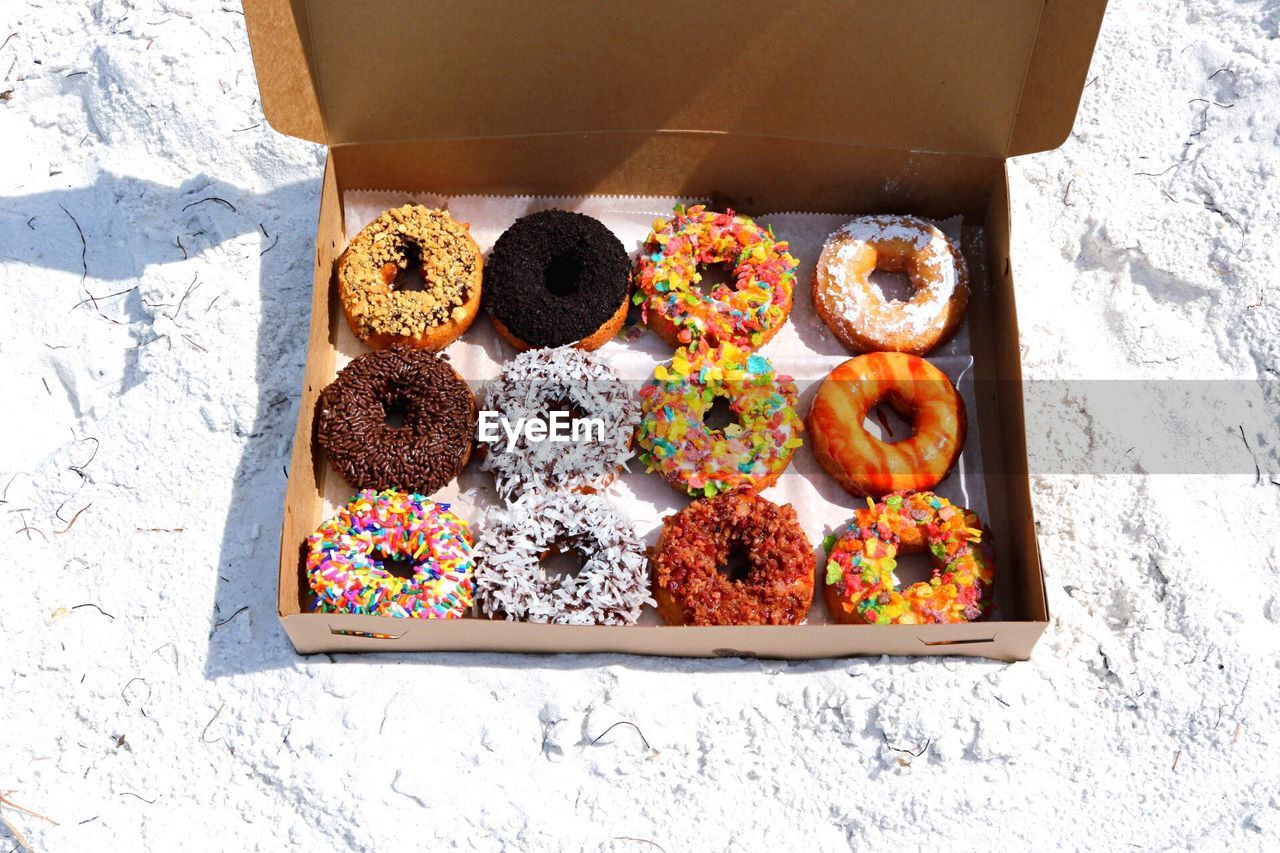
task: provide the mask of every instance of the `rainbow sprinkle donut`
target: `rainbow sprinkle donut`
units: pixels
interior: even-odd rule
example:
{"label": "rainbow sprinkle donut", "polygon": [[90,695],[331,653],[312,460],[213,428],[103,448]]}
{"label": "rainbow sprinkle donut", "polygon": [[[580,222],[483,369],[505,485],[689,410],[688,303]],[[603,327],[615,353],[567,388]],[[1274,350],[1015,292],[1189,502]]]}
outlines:
{"label": "rainbow sprinkle donut", "polygon": [[[642,317],[670,346],[679,347],[703,338],[713,345],[728,343],[746,349],[756,349],[770,339],[785,322],[792,306],[792,293],[798,262],[788,251],[787,241],[777,241],[771,229],[763,229],[746,216],[708,211],[703,204],[686,209],[678,205],[671,220],[657,219],[641,252],[634,275],[638,290],[633,299],[642,309]],[[733,264],[734,287],[720,284],[704,295],[695,286],[702,278],[699,265]]]}
{"label": "rainbow sprinkle donut", "polygon": [[[981,618],[989,610],[995,569],[994,548],[982,540],[983,532],[977,515],[931,492],[901,492],[888,495],[878,504],[868,497],[867,508],[857,510],[843,533],[827,546],[825,592],[829,610],[838,622],[864,624],[906,624],[967,622]],[[934,567],[933,578],[899,589],[893,577],[898,553],[931,553]]]}
{"label": "rainbow sprinkle donut", "polygon": [[[434,502],[421,495],[389,490],[363,490],[334,517],[323,523],[307,540],[307,571],[309,584],[317,596],[316,612],[345,613],[424,618],[461,618],[471,606],[474,597],[472,539],[467,523],[449,510],[449,504]],[[381,561],[397,558],[413,562],[414,572],[408,580],[389,573]]]}
{"label": "rainbow sprinkle donut", "polygon": [[[702,345],[693,352],[685,348],[676,351],[670,364],[656,367],[653,379],[640,391],[642,418],[636,441],[642,450],[639,457],[648,472],[658,471],[670,485],[691,495],[709,497],[743,485],[760,491],[772,484],[788,465],[794,452],[802,443],[803,422],[795,410],[799,392],[793,378],[776,374],[769,360],[757,354],[747,354],[733,345],[723,344],[716,350]],[[721,430],[709,430],[703,421],[717,396],[726,397],[735,421]]]}

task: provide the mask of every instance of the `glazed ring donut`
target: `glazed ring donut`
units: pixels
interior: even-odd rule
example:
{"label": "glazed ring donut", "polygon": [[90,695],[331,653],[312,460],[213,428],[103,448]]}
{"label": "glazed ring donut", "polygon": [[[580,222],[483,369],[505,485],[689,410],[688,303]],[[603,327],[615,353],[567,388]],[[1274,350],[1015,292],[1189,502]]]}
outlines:
{"label": "glazed ring donut", "polygon": [[[858,217],[830,235],[821,252],[814,271],[813,298],[816,311],[844,345],[855,352],[892,351],[923,355],[951,336],[961,325],[968,305],[969,291],[966,263],[956,246],[934,225],[916,217],[883,215]],[[868,277],[875,269],[906,272],[915,292],[908,301],[889,301]]]}
{"label": "glazed ring donut", "polygon": [[[316,403],[315,438],[336,470],[356,489],[396,488],[429,495],[451,482],[469,459],[477,419],[475,401],[469,389],[444,356],[403,346],[367,353],[351,361],[321,393]],[[399,427],[388,424],[388,416],[402,410],[405,422]]]}
{"label": "glazed ring donut", "polygon": [[[857,510],[845,530],[828,548],[824,588],[829,611],[838,622],[860,624],[909,624],[965,622],[980,619],[990,608],[992,585],[996,569],[993,550],[976,515],[930,492],[894,493],[878,503],[867,498],[867,508]],[[893,576],[897,555],[930,552],[933,564],[933,578],[900,589]]]}
{"label": "glazed ring donut", "polygon": [[[784,325],[792,306],[792,293],[798,261],[788,252],[788,242],[775,239],[772,229],[762,228],[745,216],[707,211],[702,204],[686,209],[677,205],[672,220],[657,219],[640,255],[634,275],[638,290],[633,301],[642,307],[642,317],[670,346],[679,347],[701,339],[714,346],[727,343],[750,351],[762,346]],[[718,285],[707,295],[694,286],[701,280],[700,264],[733,264],[734,286]]]}
{"label": "glazed ring donut", "polygon": [[[818,388],[808,419],[813,449],[821,466],[851,494],[879,496],[895,491],[930,489],[946,477],[964,446],[967,422],[964,401],[946,375],[924,359],[901,353],[872,353],[847,360],[831,372]],[[913,422],[913,436],[891,444],[871,435],[863,425],[868,412],[882,401]]]}
{"label": "glazed ring donut", "polygon": [[[666,517],[653,557],[653,590],[660,616],[670,625],[797,625],[806,619],[815,589],[813,551],[790,504],[778,506],[746,488],[695,501],[679,513]],[[745,578],[736,580],[722,573],[736,551],[746,560]]]}
{"label": "glazed ring donut", "polygon": [[[598,495],[563,492],[528,496],[488,513],[482,538],[477,546],[476,595],[485,615],[528,622],[587,625],[627,625],[636,623],[644,605],[652,605],[645,568],[644,546],[627,520],[604,498]],[[586,561],[577,574],[549,578],[539,561],[553,554],[577,551]]]}
{"label": "glazed ring donut", "polygon": [[[639,405],[630,388],[598,356],[570,347],[528,350],[506,363],[498,377],[485,388],[485,414],[480,421],[480,446],[485,451],[480,468],[494,473],[499,493],[509,501],[528,491],[592,491],[605,488],[617,475],[631,455],[631,443],[639,417]],[[553,440],[550,433],[555,412],[568,411],[565,418],[599,419],[604,429],[587,429],[568,442]],[[531,443],[523,432],[512,442],[501,424],[517,425],[523,417],[548,423],[548,440]],[[564,424],[562,432],[578,428],[574,425]],[[500,424],[486,423],[491,418]]]}
{"label": "glazed ring donut", "polygon": [[[316,611],[421,618],[460,618],[470,609],[474,599],[472,545],[468,524],[450,511],[450,504],[432,502],[421,495],[389,490],[364,490],[306,540],[308,583],[317,597]],[[387,570],[385,561],[393,559],[412,564],[411,578],[398,577]]]}
{"label": "glazed ring donut", "polygon": [[499,334],[519,350],[571,344],[585,350],[595,350],[617,334],[626,320],[630,259],[621,242],[603,223],[581,213],[546,209],[520,218],[497,239],[486,265],[482,304]]}
{"label": "glazed ring donut", "polygon": [[[354,334],[372,348],[379,349],[398,343],[431,350],[441,350],[464,332],[473,322],[481,301],[482,257],[465,224],[458,223],[445,211],[411,204],[387,211],[366,226],[351,241],[337,262],[338,293],[349,325]],[[422,276],[423,290],[398,290],[395,285],[397,274],[412,267]]]}
{"label": "glazed ring donut", "polygon": [[[799,392],[792,377],[776,374],[769,360],[758,354],[747,354],[732,345],[723,343],[719,349],[677,350],[668,366],[658,365],[653,378],[640,391],[642,417],[637,442],[641,450],[639,458],[649,472],[657,471],[671,486],[690,495],[709,497],[743,485],[761,490],[773,484],[789,464],[793,453],[802,443],[803,423],[795,409]],[[717,396],[726,397],[735,421],[722,430],[710,430],[703,421]]]}

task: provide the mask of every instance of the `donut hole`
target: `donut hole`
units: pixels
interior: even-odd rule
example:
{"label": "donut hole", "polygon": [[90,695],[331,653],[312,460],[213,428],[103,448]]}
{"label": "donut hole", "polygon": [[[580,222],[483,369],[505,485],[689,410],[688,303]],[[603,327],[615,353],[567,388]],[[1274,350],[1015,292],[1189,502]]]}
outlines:
{"label": "donut hole", "polygon": [[404,267],[390,262],[383,267],[383,277],[392,292],[402,292],[429,291],[430,285],[423,276],[422,253],[421,249],[416,243],[406,242],[399,249],[405,261]]}
{"label": "donut hole", "polygon": [[903,589],[915,583],[927,581],[932,578],[934,569],[932,557],[927,552],[909,553],[904,554],[900,550],[895,558],[896,566],[892,574],[899,589]]}
{"label": "donut hole", "polygon": [[378,554],[378,561],[384,571],[398,578],[410,580],[417,570],[417,564],[411,559],[402,555],[386,555]]}
{"label": "donut hole", "polygon": [[717,567],[718,572],[732,582],[745,582],[751,570],[751,562],[748,550],[744,543],[737,541],[731,541],[724,558]]}
{"label": "donut hole", "polygon": [[699,264],[697,270],[702,279],[692,284],[692,289],[705,295],[710,295],[718,288],[722,286],[730,290],[736,289],[735,265],[727,262]]}
{"label": "donut hole", "polygon": [[873,437],[885,443],[892,444],[910,439],[915,433],[914,421],[902,413],[890,402],[885,400],[870,408],[863,422],[864,429]]}
{"label": "donut hole", "polygon": [[729,398],[717,394],[703,417],[704,426],[711,431],[722,431],[731,424],[737,423],[737,417],[732,410]]}
{"label": "donut hole", "polygon": [[584,272],[584,268],[580,256],[575,252],[559,252],[552,255],[543,271],[543,284],[546,290],[556,297],[570,296],[578,292]]}
{"label": "donut hole", "polygon": [[403,398],[391,398],[383,400],[382,404],[383,410],[383,424],[390,429],[401,429],[406,426],[410,411],[408,401]]}
{"label": "donut hole", "polygon": [[587,563],[586,555],[576,547],[556,544],[540,556],[539,565],[543,578],[550,580],[578,575]]}
{"label": "donut hole", "polygon": [[878,267],[867,277],[871,284],[878,289],[885,300],[891,302],[909,302],[914,296],[917,289],[909,273],[903,268],[890,265]]}

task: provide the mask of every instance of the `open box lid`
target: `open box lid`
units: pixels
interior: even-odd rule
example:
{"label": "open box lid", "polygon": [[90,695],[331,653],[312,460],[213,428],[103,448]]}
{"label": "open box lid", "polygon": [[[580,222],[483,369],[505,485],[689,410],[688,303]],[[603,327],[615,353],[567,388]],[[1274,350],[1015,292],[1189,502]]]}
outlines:
{"label": "open box lid", "polygon": [[618,131],[692,131],[840,142],[864,146],[1005,157],[1057,147],[1071,130],[1106,0],[883,0],[790,2],[651,0],[642,4],[565,0],[491,2],[484,0],[245,0],[244,5],[265,116],[282,133],[329,144]]}

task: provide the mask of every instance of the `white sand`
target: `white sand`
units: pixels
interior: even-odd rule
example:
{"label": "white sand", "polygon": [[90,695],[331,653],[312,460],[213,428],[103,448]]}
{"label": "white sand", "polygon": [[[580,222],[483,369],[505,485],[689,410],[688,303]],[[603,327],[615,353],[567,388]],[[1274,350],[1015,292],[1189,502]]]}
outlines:
{"label": "white sand", "polygon": [[[40,850],[419,849],[667,849],[1013,848],[1018,847],[1275,849],[1280,840],[1280,488],[1241,465],[1228,477],[1038,475],[1034,484],[1053,622],[1029,663],[944,659],[769,662],[471,656],[298,659],[274,616],[276,537],[302,368],[321,150],[276,134],[263,122],[241,16],[231,2],[101,0],[97,3],[5,3],[0,13],[0,125],[0,501],[0,794],[57,822],[56,826],[0,803],[0,815]],[[1025,371],[1029,377],[1270,379],[1257,404],[1274,418],[1279,365],[1280,11],[1273,2],[1118,0],[1109,13],[1073,137],[1059,150],[1014,163],[1015,241]],[[1078,426],[1077,438],[1105,450],[1122,440],[1066,400],[1031,414]],[[1203,423],[1207,441],[1232,439],[1235,423]],[[0,827],[0,851],[16,845]]]}

